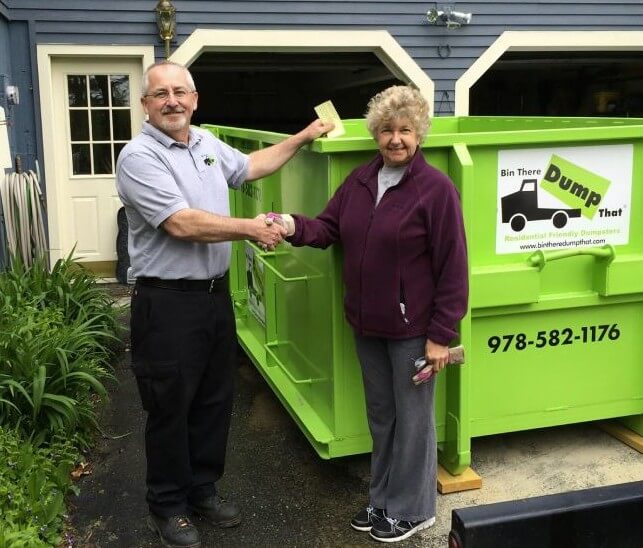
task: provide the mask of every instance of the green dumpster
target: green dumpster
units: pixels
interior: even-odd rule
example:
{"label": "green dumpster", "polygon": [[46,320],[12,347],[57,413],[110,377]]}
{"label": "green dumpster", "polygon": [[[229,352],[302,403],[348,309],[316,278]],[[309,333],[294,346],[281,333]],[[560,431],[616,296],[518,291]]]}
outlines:
{"label": "green dumpster", "polygon": [[[470,258],[470,310],[460,324],[461,343],[466,347],[466,365],[449,368],[439,377],[435,401],[440,463],[455,475],[471,464],[471,438],[506,432],[618,417],[629,427],[643,435],[643,119],[454,117],[436,118],[422,150],[429,162],[449,175],[461,194]],[[239,341],[321,457],[332,458],[371,450],[358,362],[354,352],[352,332],[344,320],[340,246],[320,250],[283,245],[273,252],[264,252],[251,242],[238,242],[233,247],[231,278]],[[232,197],[232,215],[250,217],[269,210],[317,215],[350,171],[370,158],[378,151],[362,120],[346,120],[344,137],[318,140],[301,150],[281,171],[262,181],[245,183]],[[248,152],[281,141],[283,134],[208,125],[204,126],[234,147]]]}

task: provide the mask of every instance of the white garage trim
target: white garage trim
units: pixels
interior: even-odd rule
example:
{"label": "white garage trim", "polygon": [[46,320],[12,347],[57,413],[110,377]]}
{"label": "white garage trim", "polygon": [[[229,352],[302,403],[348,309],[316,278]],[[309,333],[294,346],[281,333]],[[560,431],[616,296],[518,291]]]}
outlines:
{"label": "white garage trim", "polygon": [[388,70],[401,81],[414,84],[427,99],[433,113],[434,83],[392,36],[385,30],[372,31],[290,30],[242,30],[196,29],[171,56],[170,60],[189,66],[198,58],[201,53],[214,51],[229,52],[251,51],[256,52],[373,52]]}
{"label": "white garage trim", "polygon": [[506,51],[536,51],[540,52],[553,51],[632,51],[643,50],[643,32],[636,31],[506,31],[486,50],[456,82],[455,91],[455,114],[459,116],[466,116],[469,112],[469,94],[472,87],[492,66]]}

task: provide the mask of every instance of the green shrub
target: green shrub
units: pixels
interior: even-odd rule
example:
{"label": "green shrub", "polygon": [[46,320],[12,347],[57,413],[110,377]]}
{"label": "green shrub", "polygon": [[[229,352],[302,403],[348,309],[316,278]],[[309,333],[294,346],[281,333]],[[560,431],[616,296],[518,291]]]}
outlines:
{"label": "green shrub", "polygon": [[0,548],[35,548],[59,545],[64,515],[64,498],[67,493],[77,491],[70,478],[70,472],[79,459],[79,455],[73,440],[65,440],[56,436],[49,445],[38,447],[29,442],[22,441],[18,432],[0,428],[0,508]]}
{"label": "green shrub", "polygon": [[32,266],[27,267],[16,257],[11,262],[11,269],[0,275],[0,295],[3,300],[0,304],[0,309],[5,305],[20,306],[27,304],[41,310],[48,308],[59,309],[65,322],[92,318],[95,327],[101,330],[95,335],[104,343],[114,333],[118,331],[117,311],[113,307],[113,300],[96,282],[95,276],[83,266],[72,259],[71,255],[66,258],[58,260],[49,272],[46,261],[42,258],[36,260]]}
{"label": "green shrub", "polygon": [[112,357],[107,344],[116,339],[118,311],[113,308],[111,298],[97,286],[94,275],[67,257],[57,262],[50,273],[46,270],[44,261],[37,261],[30,267],[26,267],[19,261],[13,260],[11,270],[0,276],[0,424],[16,428],[23,436],[37,441],[49,439],[55,433],[80,433],[82,442],[88,444],[88,434],[96,424],[93,402],[94,395],[107,396],[102,382],[110,377],[109,362]]}
{"label": "green shrub", "polygon": [[106,396],[106,391],[101,381],[110,376],[107,351],[97,340],[102,331],[95,328],[96,322],[92,319],[65,324],[62,320],[62,312],[55,308],[40,311],[32,306],[24,306],[19,309],[6,306],[4,317],[0,323],[0,423],[17,427],[26,438],[33,433],[47,437],[56,432],[72,433],[78,430],[86,432],[95,426],[95,417],[90,402],[92,391],[102,397]]}
{"label": "green shrub", "polygon": [[60,543],[65,509],[65,495],[75,490],[69,475],[78,458],[80,448],[89,446],[96,421],[95,397],[106,397],[103,381],[112,376],[108,365],[112,357],[109,345],[118,340],[120,310],[114,308],[112,298],[96,284],[94,275],[69,257],[58,261],[49,272],[45,260],[39,260],[27,268],[15,257],[10,270],[0,274],[0,548],[35,548],[56,546]]}

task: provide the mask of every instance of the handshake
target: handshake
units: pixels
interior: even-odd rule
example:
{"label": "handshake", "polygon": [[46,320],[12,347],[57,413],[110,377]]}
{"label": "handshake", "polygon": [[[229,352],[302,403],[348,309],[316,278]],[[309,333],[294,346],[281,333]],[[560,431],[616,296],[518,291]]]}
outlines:
{"label": "handshake", "polygon": [[295,231],[295,223],[293,217],[288,214],[270,212],[266,214],[261,214],[255,217],[256,229],[255,239],[258,245],[265,251],[271,251],[288,236],[292,236]]}

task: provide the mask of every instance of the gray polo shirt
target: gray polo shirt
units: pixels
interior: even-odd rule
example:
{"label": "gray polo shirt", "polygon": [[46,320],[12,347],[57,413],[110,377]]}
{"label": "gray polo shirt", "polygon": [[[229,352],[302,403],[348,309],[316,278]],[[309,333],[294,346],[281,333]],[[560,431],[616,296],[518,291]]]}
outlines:
{"label": "gray polo shirt", "polygon": [[194,208],[225,216],[230,216],[228,190],[237,188],[246,180],[249,164],[249,157],[217,139],[209,132],[191,126],[188,145],[177,142],[145,121],[141,133],[123,148],[119,156],[116,169],[116,179],[119,196],[125,207],[129,225],[128,249],[134,276],[158,277],[165,279],[206,279],[222,275],[230,265],[231,242],[211,243],[188,242],[171,237],[160,226],[169,216],[184,208]]}

